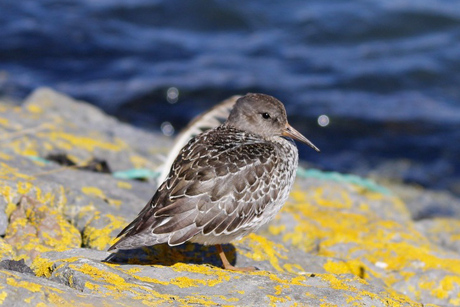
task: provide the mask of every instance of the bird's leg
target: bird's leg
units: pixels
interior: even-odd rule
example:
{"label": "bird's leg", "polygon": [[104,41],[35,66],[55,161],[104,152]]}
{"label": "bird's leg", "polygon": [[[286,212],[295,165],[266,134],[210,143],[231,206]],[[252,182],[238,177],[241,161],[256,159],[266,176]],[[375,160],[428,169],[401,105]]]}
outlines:
{"label": "bird's leg", "polygon": [[222,248],[221,244],[217,244],[216,247],[218,251],[220,257],[222,261],[224,269],[228,270],[239,271],[254,271],[257,269],[253,267],[251,267],[237,268],[230,264]]}

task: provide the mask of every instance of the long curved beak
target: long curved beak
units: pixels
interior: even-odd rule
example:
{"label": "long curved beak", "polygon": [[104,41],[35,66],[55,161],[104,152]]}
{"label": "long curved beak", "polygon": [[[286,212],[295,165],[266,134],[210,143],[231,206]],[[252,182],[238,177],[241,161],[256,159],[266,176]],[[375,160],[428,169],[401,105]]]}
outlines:
{"label": "long curved beak", "polygon": [[286,136],[292,138],[301,142],[308,145],[318,152],[320,152],[320,150],[310,141],[299,132],[293,128],[293,127],[288,124],[287,123],[285,129],[282,134],[284,136]]}

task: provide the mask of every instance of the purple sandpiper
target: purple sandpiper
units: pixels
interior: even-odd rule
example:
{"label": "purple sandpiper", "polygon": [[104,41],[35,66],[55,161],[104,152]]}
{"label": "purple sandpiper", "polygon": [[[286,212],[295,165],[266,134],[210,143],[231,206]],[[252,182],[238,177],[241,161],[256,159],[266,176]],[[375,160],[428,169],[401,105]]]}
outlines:
{"label": "purple sandpiper", "polygon": [[173,163],[168,176],[135,220],[120,232],[118,240],[108,251],[131,249],[163,243],[167,243],[171,246],[179,245],[187,241],[207,245],[216,245],[225,270],[252,270],[255,268],[236,268],[229,263],[222,249],[221,245],[241,238],[271,220],[281,208],[287,199],[293,184],[298,163],[298,151],[292,139],[300,141],[319,151],[309,140],[288,124],[284,105],[274,97],[263,94],[254,94],[250,93],[238,99],[226,122],[191,139],[183,148]]}

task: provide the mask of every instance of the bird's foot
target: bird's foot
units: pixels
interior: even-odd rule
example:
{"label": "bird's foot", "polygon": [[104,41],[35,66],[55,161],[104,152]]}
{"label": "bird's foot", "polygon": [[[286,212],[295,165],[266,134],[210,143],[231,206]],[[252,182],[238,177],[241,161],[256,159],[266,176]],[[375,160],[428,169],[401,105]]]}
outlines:
{"label": "bird's foot", "polygon": [[236,267],[232,265],[229,264],[227,265],[224,264],[224,269],[234,271],[251,272],[258,270],[258,268],[254,267]]}
{"label": "bird's foot", "polygon": [[249,272],[259,270],[255,267],[243,267],[239,268],[234,266],[230,264],[220,244],[219,243],[216,247],[218,251],[220,257],[222,261],[224,269],[228,270],[237,271]]}

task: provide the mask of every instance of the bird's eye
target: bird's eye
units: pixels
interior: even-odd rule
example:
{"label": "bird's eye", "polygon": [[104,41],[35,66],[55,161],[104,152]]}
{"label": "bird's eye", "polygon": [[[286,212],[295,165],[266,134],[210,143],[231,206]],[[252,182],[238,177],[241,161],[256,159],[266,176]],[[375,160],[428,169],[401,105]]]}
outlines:
{"label": "bird's eye", "polygon": [[262,113],[262,117],[265,119],[269,119],[270,118],[270,114],[265,112],[266,113]]}

